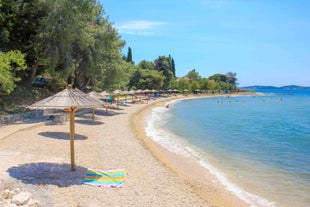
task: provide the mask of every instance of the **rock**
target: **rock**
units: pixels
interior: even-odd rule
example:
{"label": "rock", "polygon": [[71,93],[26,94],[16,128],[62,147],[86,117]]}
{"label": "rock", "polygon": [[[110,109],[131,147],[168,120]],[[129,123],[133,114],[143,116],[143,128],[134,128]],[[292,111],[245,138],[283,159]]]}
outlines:
{"label": "rock", "polygon": [[10,199],[15,195],[14,192],[10,191],[9,189],[5,189],[2,194],[3,199]]}
{"label": "rock", "polygon": [[40,201],[32,199],[32,195],[30,194],[32,193],[20,191],[22,190],[18,188],[13,189],[15,190],[4,189],[0,190],[0,207],[41,207]]}
{"label": "rock", "polygon": [[16,195],[20,193],[21,193],[21,189],[17,188],[16,187],[13,191],[15,194]]}
{"label": "rock", "polygon": [[24,205],[28,203],[32,195],[30,193],[26,192],[22,192],[18,194],[13,196],[12,200],[12,204],[13,203],[17,205]]}
{"label": "rock", "polygon": [[41,205],[39,201],[31,199],[28,203],[26,207],[41,207]]}
{"label": "rock", "polygon": [[11,202],[9,201],[11,200],[2,200],[4,201],[0,201],[0,205],[1,207],[5,207],[9,206]]}

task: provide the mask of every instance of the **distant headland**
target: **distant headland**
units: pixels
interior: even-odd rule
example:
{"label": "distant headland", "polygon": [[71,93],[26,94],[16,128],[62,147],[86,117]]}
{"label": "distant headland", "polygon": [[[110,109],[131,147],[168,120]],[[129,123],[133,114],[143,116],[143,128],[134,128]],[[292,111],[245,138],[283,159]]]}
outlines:
{"label": "distant headland", "polygon": [[310,86],[304,87],[306,86],[290,85],[278,87],[274,86],[267,86],[256,85],[252,86],[241,87],[242,89],[251,90],[262,90],[262,89],[266,90],[275,89],[292,90],[299,90],[310,89]]}

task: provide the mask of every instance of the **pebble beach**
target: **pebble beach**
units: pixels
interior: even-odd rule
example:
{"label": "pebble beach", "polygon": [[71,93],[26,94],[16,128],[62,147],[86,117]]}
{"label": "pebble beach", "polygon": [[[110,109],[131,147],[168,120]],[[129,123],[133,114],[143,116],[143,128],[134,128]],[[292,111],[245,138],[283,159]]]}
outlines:
{"label": "pebble beach", "polygon": [[[175,98],[170,97],[151,101],[146,104],[133,104],[106,111],[98,108],[95,112],[95,118],[93,122],[91,112],[77,113],[75,119],[75,157],[76,171],[70,171],[69,122],[51,123],[51,121],[37,122],[21,122],[0,126],[0,186],[2,191],[0,199],[0,206],[11,205],[3,192],[6,190],[26,192],[36,201],[23,206],[82,207],[111,206],[234,206],[249,206],[231,193],[218,183],[214,181],[214,176],[205,172],[200,171],[199,166],[194,166],[189,160],[184,160],[162,148],[146,137],[144,129],[145,125],[145,118],[150,112],[153,107],[164,106],[170,100]],[[122,188],[110,188],[90,186],[83,183],[83,179],[88,169],[104,170],[123,169],[126,174],[126,179]],[[199,182],[197,178],[203,176],[205,182]]]}

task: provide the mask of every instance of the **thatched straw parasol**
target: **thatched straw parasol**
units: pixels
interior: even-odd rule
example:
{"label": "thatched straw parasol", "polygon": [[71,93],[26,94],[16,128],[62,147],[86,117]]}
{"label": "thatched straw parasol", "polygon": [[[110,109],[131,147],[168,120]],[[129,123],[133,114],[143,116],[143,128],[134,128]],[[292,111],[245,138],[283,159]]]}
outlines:
{"label": "thatched straw parasol", "polygon": [[106,96],[94,91],[90,91],[92,92],[88,93],[88,95],[94,98],[99,99],[106,99]]}
{"label": "thatched straw parasol", "polygon": [[86,94],[81,91],[77,89],[73,89],[69,87],[65,89],[54,95],[30,105],[28,108],[33,109],[63,109],[69,113],[70,121],[70,141],[71,163],[71,170],[73,171],[75,170],[74,151],[74,135],[75,131],[74,120],[74,116],[76,111],[82,108],[86,108],[99,107],[103,106],[103,102]]}
{"label": "thatched straw parasol", "polygon": [[100,93],[100,95],[105,96],[109,96],[113,93],[110,91],[104,91]]}

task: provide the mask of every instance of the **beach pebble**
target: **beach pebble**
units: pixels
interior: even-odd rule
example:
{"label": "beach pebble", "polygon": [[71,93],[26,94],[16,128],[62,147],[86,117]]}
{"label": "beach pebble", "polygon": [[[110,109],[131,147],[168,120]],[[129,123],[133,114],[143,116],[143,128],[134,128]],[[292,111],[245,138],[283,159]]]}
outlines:
{"label": "beach pebble", "polygon": [[16,187],[13,191],[15,194],[16,195],[20,193],[21,193],[21,189],[17,188]]}
{"label": "beach pebble", "polygon": [[5,199],[10,199],[16,194],[14,192],[9,190],[10,189],[5,189],[2,193],[2,198]]}
{"label": "beach pebble", "polygon": [[26,206],[27,207],[41,207],[41,205],[39,201],[31,199]]}
{"label": "beach pebble", "polygon": [[5,189],[1,191],[0,203],[0,207],[41,207],[40,201],[32,199],[32,194],[28,192],[24,192],[20,189],[19,188],[15,188],[14,190]]}
{"label": "beach pebble", "polygon": [[21,192],[18,194],[13,196],[12,201],[12,203],[14,203],[18,205],[23,205],[27,204],[32,196],[30,193],[26,192]]}

